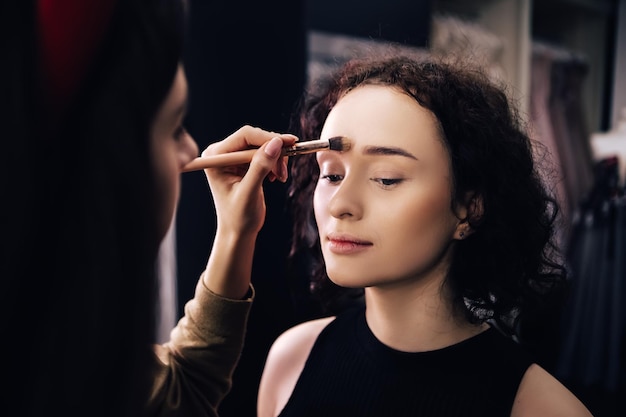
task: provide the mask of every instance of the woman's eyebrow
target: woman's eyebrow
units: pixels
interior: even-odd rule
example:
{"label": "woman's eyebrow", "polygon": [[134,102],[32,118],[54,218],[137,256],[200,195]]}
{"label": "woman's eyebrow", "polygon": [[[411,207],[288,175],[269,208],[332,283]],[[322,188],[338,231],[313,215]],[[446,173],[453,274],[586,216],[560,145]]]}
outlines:
{"label": "woman's eyebrow", "polygon": [[396,147],[378,146],[366,146],[363,150],[363,155],[381,155],[398,156],[402,156],[417,160],[419,159],[409,152],[401,148]]}

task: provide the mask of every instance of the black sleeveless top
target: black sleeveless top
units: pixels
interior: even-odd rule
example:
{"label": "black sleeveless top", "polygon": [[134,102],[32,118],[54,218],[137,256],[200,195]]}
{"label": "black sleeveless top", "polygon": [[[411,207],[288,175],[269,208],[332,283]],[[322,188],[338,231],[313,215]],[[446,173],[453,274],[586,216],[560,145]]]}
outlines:
{"label": "black sleeveless top", "polygon": [[526,370],[533,362],[519,345],[492,328],[460,343],[438,350],[415,353],[400,352],[388,347],[377,340],[365,321],[365,308],[356,308],[340,315],[322,330],[312,349],[290,398],[278,417],[367,416],[377,417],[398,416],[442,417],[446,416],[481,417],[509,416],[519,384]]}

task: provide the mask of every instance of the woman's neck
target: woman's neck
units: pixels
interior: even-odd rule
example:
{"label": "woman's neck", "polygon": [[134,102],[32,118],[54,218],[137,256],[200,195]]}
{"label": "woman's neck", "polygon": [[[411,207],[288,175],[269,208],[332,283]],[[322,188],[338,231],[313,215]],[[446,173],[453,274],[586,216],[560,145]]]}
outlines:
{"label": "woman's neck", "polygon": [[489,326],[471,324],[461,313],[455,309],[451,298],[439,279],[430,281],[414,283],[408,286],[384,287],[374,287],[365,289],[366,309],[366,317],[368,325],[375,336],[384,344],[399,351],[412,352],[429,351],[443,348],[460,342],[478,334],[485,330]]}

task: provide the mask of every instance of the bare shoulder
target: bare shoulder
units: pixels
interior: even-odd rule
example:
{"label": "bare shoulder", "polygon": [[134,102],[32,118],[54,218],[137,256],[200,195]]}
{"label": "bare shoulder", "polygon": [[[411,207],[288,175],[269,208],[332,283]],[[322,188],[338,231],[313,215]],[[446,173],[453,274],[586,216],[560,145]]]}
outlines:
{"label": "bare shoulder", "polygon": [[287,330],[275,340],[268,354],[260,383],[257,404],[258,417],[274,417],[283,409],[293,390],[312,347],[319,334],[325,326],[335,318],[327,317],[299,324]]}
{"label": "bare shoulder", "polygon": [[[305,360],[311,348],[317,337],[321,331],[335,317],[327,317],[319,319],[313,320],[301,323],[287,330],[278,337],[273,344],[269,355],[273,354],[282,356],[287,355],[299,355],[304,354]],[[302,354],[303,349],[307,350]]]}
{"label": "bare shoulder", "polygon": [[520,384],[514,403],[511,415],[513,417],[541,416],[550,417],[592,417],[591,413],[579,399],[560,382],[553,376],[537,364],[532,364],[526,372]]}

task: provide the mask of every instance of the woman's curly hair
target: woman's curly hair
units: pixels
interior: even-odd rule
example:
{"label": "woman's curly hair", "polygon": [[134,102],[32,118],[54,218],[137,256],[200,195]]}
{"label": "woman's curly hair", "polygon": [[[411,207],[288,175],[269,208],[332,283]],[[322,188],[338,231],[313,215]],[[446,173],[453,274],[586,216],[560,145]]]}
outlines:
{"label": "woman's curly hair", "polygon": [[[558,205],[547,189],[539,164],[539,146],[531,141],[514,106],[510,104],[505,90],[491,81],[479,70],[427,58],[418,59],[395,55],[390,57],[374,57],[349,61],[331,76],[318,82],[316,91],[310,91],[300,104],[298,134],[303,138],[318,138],[328,114],[340,98],[352,89],[365,84],[390,86],[404,92],[433,113],[439,121],[441,134],[450,156],[453,178],[452,200],[454,205],[465,201],[468,195],[474,195],[467,220],[475,232],[469,237],[458,242],[452,256],[447,282],[456,306],[462,310],[470,321],[476,323],[489,320],[510,334],[515,334],[517,320],[522,312],[537,306],[566,282],[566,272],[557,246],[554,241],[558,216]],[[332,284],[326,275],[313,213],[312,196],[320,173],[314,156],[305,155],[291,160],[291,180],[289,194],[294,225],[291,257],[301,270],[303,261],[311,277],[311,289],[319,292],[327,302],[345,290]]]}

